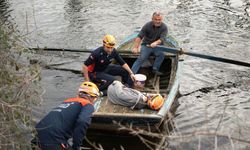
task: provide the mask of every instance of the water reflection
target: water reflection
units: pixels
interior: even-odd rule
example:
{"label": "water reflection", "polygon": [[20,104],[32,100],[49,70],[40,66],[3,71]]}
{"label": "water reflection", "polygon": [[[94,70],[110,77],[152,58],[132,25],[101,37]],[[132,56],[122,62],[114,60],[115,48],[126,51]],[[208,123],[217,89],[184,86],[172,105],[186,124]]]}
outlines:
{"label": "water reflection", "polygon": [[8,0],[0,0],[0,17],[1,21],[2,21],[6,24],[8,24],[9,23],[10,13],[12,10],[11,8],[10,10],[10,4]]}
{"label": "water reflection", "polygon": [[67,0],[65,3],[64,10],[65,8],[65,19],[69,21],[69,26],[67,27],[77,30],[83,26],[81,25],[87,24],[87,19],[83,19],[86,15],[85,16],[85,12],[87,12],[87,9],[86,9],[82,11],[83,8],[86,7],[85,4],[83,4],[81,0]]}

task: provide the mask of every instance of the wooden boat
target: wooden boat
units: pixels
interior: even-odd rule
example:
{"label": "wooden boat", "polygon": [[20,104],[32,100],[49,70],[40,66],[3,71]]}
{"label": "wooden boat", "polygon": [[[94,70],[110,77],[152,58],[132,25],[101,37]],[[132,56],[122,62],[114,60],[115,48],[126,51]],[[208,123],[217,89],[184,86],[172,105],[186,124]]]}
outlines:
{"label": "wooden boat", "polygon": [[[108,97],[101,97],[96,101],[94,105],[96,110],[93,116],[91,125],[88,130],[88,134],[95,133],[112,132],[117,131],[121,134],[120,125],[118,124],[126,125],[135,128],[146,129],[152,131],[160,131],[162,123],[166,118],[169,113],[178,93],[179,85],[179,77],[181,66],[182,61],[180,61],[179,56],[174,54],[169,53],[165,53],[165,58],[161,66],[160,71],[163,72],[163,75],[157,76],[152,73],[152,68],[150,65],[154,60],[154,56],[150,57],[149,62],[145,63],[138,73],[144,73],[147,77],[147,79],[143,93],[144,92],[149,93],[159,93],[166,96],[165,101],[163,106],[160,110],[156,111],[149,109],[133,110],[127,107],[112,104],[108,99]],[[81,69],[82,65],[82,60],[85,60],[89,55],[91,51],[89,50],[58,49],[48,48],[50,49],[44,48],[42,54],[44,60],[48,59],[46,56],[46,51],[48,56],[56,55],[54,56],[63,54],[64,59],[54,57],[53,61],[44,61],[46,62],[50,62],[50,64],[47,63],[46,68],[67,71],[71,71],[75,73],[82,73]],[[122,57],[127,63],[131,67],[138,56],[131,53],[131,49],[134,43],[133,44],[134,38],[138,35],[135,33],[127,37],[117,49]],[[168,47],[177,47],[178,43],[171,36],[167,36],[164,44]],[[40,49],[32,48],[39,51],[36,53],[39,54]],[[41,56],[39,55],[39,60]]]}
{"label": "wooden boat", "polygon": [[[146,84],[143,92],[154,93],[161,93],[162,95],[166,95],[164,104],[160,110],[156,111],[150,109],[132,110],[127,107],[112,104],[108,99],[108,97],[100,97],[94,104],[96,112],[93,115],[92,122],[87,132],[86,136],[88,140],[82,143],[84,146],[93,147],[87,143],[102,143],[102,146],[112,148],[112,144],[116,143],[122,144],[121,141],[129,141],[132,147],[137,143],[138,139],[133,136],[129,135],[128,130],[121,129],[121,124],[131,128],[134,130],[141,129],[149,131],[154,131],[162,132],[162,129],[166,126],[165,121],[170,113],[176,100],[179,88],[179,79],[182,61],[180,60],[179,56],[171,53],[165,53],[165,58],[160,70],[164,74],[160,76],[155,76],[152,72],[149,64],[153,62],[154,57],[150,57],[149,62],[140,69],[140,73],[146,74],[147,78]],[[76,49],[68,49],[46,48],[41,49],[39,48],[31,48],[37,52],[33,57],[34,62],[29,63],[38,63],[43,65],[47,69],[66,71],[70,71],[78,74],[82,74],[82,60],[86,60],[90,53],[90,50]],[[131,49],[133,45],[133,41],[137,34],[136,33],[124,39],[124,41],[117,49],[126,62],[131,66],[138,56],[131,53]],[[177,47],[178,43],[169,35],[164,43],[168,47]],[[140,149],[144,149],[141,144],[139,145]],[[126,142],[122,145],[129,145]],[[69,95],[64,95],[65,99]]]}
{"label": "wooden boat", "polygon": [[[162,108],[157,111],[149,109],[133,110],[127,107],[112,104],[108,99],[108,97],[102,97],[97,100],[95,104],[95,112],[92,119],[92,123],[88,130],[88,134],[95,133],[108,132],[112,132],[117,131],[120,133],[122,132],[121,125],[129,126],[135,129],[141,129],[153,131],[159,131],[164,120],[167,116],[171,109],[171,107],[175,101],[177,94],[178,96],[179,82],[179,77],[181,66],[181,62],[178,55],[171,54],[169,53],[165,53],[165,58],[160,70],[164,75],[157,76],[152,73],[152,67],[146,64],[140,69],[139,73],[144,73],[147,77],[147,79],[144,90],[141,92],[154,93],[160,93],[166,96],[164,104]],[[134,39],[138,33],[136,33],[124,39],[124,41],[117,49],[122,57],[127,62],[129,66],[133,66],[132,65],[138,56],[131,53],[131,49],[134,43]],[[178,43],[170,36],[167,36],[164,45],[171,47],[177,47]],[[149,60],[149,64],[154,61],[153,55]]]}

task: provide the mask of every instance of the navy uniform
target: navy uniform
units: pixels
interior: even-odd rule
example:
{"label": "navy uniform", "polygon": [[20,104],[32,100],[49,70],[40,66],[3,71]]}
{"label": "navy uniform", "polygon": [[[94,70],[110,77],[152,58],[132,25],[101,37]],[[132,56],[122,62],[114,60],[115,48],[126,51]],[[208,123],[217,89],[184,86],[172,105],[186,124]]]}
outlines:
{"label": "navy uniform", "polygon": [[[93,111],[94,113],[94,108],[92,104],[87,100],[83,98],[75,97],[77,98],[71,98],[66,100],[61,104],[55,108],[36,125],[37,135],[40,146],[43,150],[48,150],[53,149],[51,150],[71,149],[78,150],[80,149],[80,145],[86,133],[87,129],[91,122],[91,118]],[[73,147],[70,146],[67,141],[72,137],[73,139]]]}
{"label": "navy uniform", "polygon": [[[91,54],[84,63],[88,68],[88,72],[89,74],[90,80],[97,83],[101,83],[99,86],[99,90],[102,91],[106,89],[115,79],[115,75],[116,77],[118,75],[122,77],[122,81],[125,83],[132,84],[132,81],[127,71],[123,68],[122,67],[126,62],[123,60],[115,48],[113,50],[111,54],[110,55],[106,53],[103,46],[102,46],[93,51]],[[119,65],[110,64],[113,60],[117,61]]]}

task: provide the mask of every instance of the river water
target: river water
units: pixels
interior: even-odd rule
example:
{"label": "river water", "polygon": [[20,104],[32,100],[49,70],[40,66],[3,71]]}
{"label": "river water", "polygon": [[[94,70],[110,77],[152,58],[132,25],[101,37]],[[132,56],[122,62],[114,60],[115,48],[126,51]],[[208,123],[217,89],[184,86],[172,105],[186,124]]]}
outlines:
{"label": "river water", "polygon": [[[0,0],[0,9],[1,19],[16,25],[19,32],[26,40],[23,41],[26,46],[33,47],[66,48],[77,49],[92,49],[102,45],[102,37],[107,33],[115,35],[118,44],[127,36],[140,28],[143,24],[151,19],[151,15],[154,11],[159,10],[165,14],[164,20],[167,24],[169,28],[169,33],[176,38],[185,50],[200,53],[223,57],[248,62],[250,57],[250,2],[246,0],[128,0],[108,0],[104,1],[92,0],[55,0],[51,1],[47,0],[40,1],[30,0]],[[173,118],[174,128],[170,133],[170,138],[165,149],[250,149],[250,120],[248,116],[250,112],[250,68],[211,61],[189,56],[185,56],[181,79],[179,105]],[[44,102],[38,110],[42,111],[41,116],[47,113],[52,107],[56,105],[66,97],[74,96],[78,85],[83,79],[81,75],[68,72],[64,72],[49,70],[42,70],[42,84],[45,90],[44,98]]]}

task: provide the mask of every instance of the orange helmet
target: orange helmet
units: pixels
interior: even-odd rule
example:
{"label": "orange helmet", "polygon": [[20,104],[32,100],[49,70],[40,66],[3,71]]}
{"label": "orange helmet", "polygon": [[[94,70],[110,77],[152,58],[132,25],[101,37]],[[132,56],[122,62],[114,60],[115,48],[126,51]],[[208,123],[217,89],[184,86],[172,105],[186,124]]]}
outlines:
{"label": "orange helmet", "polygon": [[109,35],[105,35],[103,38],[103,42],[104,46],[109,47],[113,47],[111,48],[115,47],[116,41],[114,37],[115,36]]}
{"label": "orange helmet", "polygon": [[97,97],[100,95],[98,87],[93,83],[91,82],[83,82],[80,86],[78,92],[78,93],[83,92],[90,95],[90,96]]}
{"label": "orange helmet", "polygon": [[164,102],[164,101],[163,97],[159,94],[158,94],[154,96],[148,100],[148,105],[151,109],[155,110],[159,110],[162,106]]}

